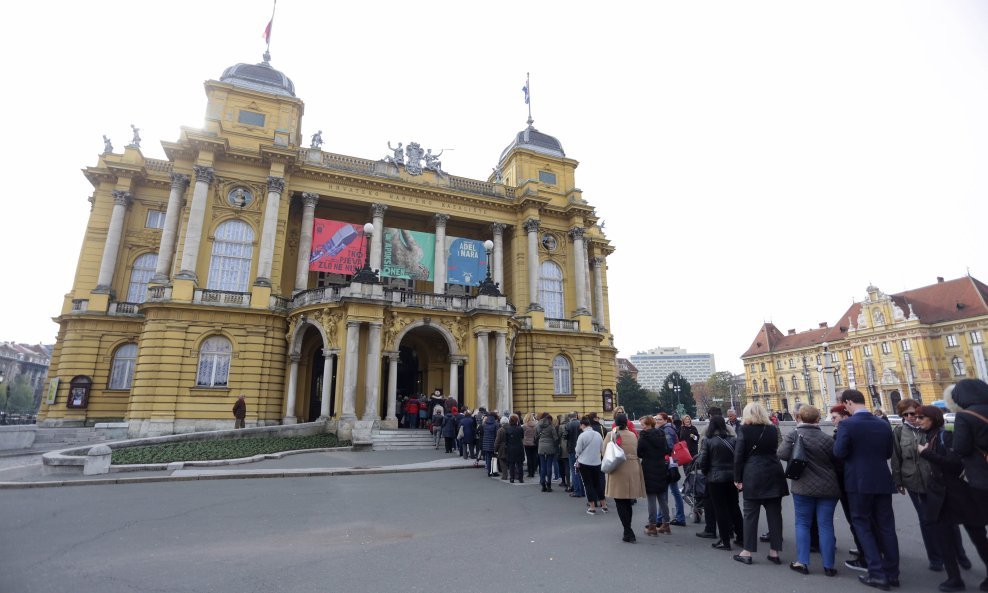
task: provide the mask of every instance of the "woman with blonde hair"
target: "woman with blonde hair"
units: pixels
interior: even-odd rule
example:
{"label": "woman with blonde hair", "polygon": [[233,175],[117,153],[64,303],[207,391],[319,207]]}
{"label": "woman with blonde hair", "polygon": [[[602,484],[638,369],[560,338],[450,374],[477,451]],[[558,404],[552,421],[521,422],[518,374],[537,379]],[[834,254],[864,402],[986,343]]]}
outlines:
{"label": "woman with blonde hair", "polygon": [[760,509],[764,506],[769,529],[770,547],[767,558],[771,563],[782,564],[778,554],[782,547],[782,497],[789,494],[784,471],[777,455],[778,439],[778,428],[773,425],[765,408],[757,401],[745,406],[742,416],[742,425],[737,432],[734,469],[735,485],[742,492],[744,524],[743,530],[744,546],[740,554],[733,556],[734,560],[748,565],[752,564],[752,556],[757,550]]}
{"label": "woman with blonde hair", "polygon": [[522,427],[523,431],[523,443],[525,452],[527,468],[527,474],[529,478],[534,478],[535,473],[539,468],[537,436],[537,431],[538,423],[534,412],[530,412],[525,416],[525,420]]}

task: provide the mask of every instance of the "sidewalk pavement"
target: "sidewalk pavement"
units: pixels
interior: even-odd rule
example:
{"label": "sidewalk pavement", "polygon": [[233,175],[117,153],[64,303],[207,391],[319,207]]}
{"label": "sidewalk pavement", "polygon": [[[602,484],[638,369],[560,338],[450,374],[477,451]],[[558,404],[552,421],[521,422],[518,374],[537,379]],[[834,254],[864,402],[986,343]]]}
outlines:
{"label": "sidewalk pavement", "polygon": [[5,458],[6,465],[0,465],[0,489],[48,487],[76,485],[111,484],[212,479],[233,479],[349,475],[414,472],[474,468],[476,462],[434,449],[389,451],[326,451],[292,454],[279,459],[270,459],[242,464],[182,468],[169,470],[113,472],[98,476],[86,476],[74,473],[44,474],[40,453]]}

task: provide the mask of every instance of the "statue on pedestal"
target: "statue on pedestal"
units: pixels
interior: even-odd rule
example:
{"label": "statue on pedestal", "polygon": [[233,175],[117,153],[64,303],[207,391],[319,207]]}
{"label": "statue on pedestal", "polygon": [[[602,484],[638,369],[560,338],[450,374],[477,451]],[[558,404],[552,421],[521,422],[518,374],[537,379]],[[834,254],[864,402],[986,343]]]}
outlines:
{"label": "statue on pedestal", "polygon": [[312,135],[310,147],[316,149],[320,149],[323,143],[321,133],[321,129]]}
{"label": "statue on pedestal", "polygon": [[139,133],[140,129],[135,126],[132,123],[130,127],[131,127],[133,131],[133,137],[131,142],[129,146],[137,148],[141,148],[140,147],[141,138]]}
{"label": "statue on pedestal", "polygon": [[101,136],[103,137],[104,147],[103,154],[108,154],[113,152],[113,148],[111,140],[105,135]]}

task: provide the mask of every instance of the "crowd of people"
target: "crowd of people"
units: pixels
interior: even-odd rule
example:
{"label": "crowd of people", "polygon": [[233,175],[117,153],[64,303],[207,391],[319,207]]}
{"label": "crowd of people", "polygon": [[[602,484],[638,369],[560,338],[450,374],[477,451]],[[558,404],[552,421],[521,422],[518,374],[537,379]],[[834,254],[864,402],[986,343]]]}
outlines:
{"label": "crowd of people", "polygon": [[[745,405],[740,420],[732,410],[709,409],[706,429],[699,430],[688,416],[675,420],[664,412],[642,418],[637,428],[621,407],[614,411],[612,427],[605,428],[597,414],[557,416],[456,409],[455,402],[443,401],[437,391],[430,421],[437,449],[442,439],[446,451],[483,462],[489,476],[520,484],[538,474],[542,492],[553,492],[554,482],[571,497],[585,499],[586,514],[610,513],[610,498],[623,528],[622,541],[636,542],[632,508],[639,498],[648,500],[643,534],[654,537],[673,533],[672,526],[686,526],[684,500],[679,487],[685,469],[695,501],[693,520],[707,524],[696,536],[710,539],[714,549],[732,551],[733,561],[753,565],[759,542],[768,543],[767,562],[780,565],[784,526],[782,499],[792,494],[796,558],[789,563],[790,569],[804,576],[811,573],[811,552],[820,552],[822,573],[831,577],[838,573],[834,517],[839,504],[855,541],[844,567],[863,573],[857,577],[865,585],[883,590],[900,586],[899,547],[892,504],[895,493],[909,496],[917,515],[930,571],[947,573],[939,589],[946,592],[966,590],[961,570],[973,568],[960,538],[962,526],[983,563],[988,569],[988,383],[966,378],[947,390],[944,401],[957,415],[952,427],[946,427],[943,409],[910,399],[899,401],[896,411],[904,423],[896,426],[868,410],[864,394],[854,389],[845,390],[828,413],[835,430],[833,436],[821,429],[822,411],[805,404],[796,411],[796,427],[784,436],[776,419],[758,401]],[[762,509],[767,517],[768,532],[757,533]],[[988,577],[979,586],[988,592]]]}

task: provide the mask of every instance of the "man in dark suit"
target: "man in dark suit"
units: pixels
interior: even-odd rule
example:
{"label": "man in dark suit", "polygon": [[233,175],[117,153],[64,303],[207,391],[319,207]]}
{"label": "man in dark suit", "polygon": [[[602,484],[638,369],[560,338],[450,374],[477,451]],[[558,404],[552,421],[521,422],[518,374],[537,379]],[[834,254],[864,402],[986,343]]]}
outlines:
{"label": "man in dark suit", "polygon": [[868,411],[863,393],[849,388],[840,397],[852,416],[842,421],[835,440],[834,455],[844,461],[844,481],[850,505],[852,523],[859,538],[864,556],[868,563],[868,574],[858,576],[863,584],[885,590],[899,583],[899,553],[892,504],[892,495],[896,491],[888,464],[893,450],[893,437],[889,424]]}

